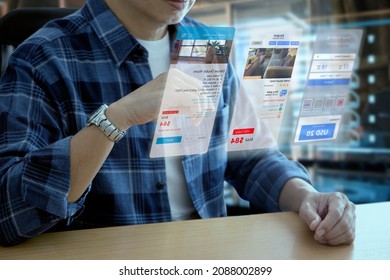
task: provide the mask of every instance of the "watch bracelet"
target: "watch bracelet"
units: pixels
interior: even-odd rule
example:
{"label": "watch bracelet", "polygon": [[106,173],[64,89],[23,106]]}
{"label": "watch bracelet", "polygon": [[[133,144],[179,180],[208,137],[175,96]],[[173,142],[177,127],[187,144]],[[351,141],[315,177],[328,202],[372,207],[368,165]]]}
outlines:
{"label": "watch bracelet", "polygon": [[106,118],[104,119],[103,119],[99,122],[98,126],[107,137],[114,142],[116,142],[120,140],[125,134],[126,136],[126,131],[122,131],[117,128]]}

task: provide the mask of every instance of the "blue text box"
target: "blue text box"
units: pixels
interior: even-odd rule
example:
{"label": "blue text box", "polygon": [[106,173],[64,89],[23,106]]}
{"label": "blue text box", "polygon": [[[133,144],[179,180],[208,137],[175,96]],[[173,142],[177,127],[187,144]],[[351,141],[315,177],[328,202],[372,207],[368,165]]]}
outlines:
{"label": "blue text box", "polygon": [[326,124],[318,124],[306,125],[302,125],[299,137],[299,141],[317,140],[330,139],[334,137],[334,135],[336,124],[334,123],[328,123]]}

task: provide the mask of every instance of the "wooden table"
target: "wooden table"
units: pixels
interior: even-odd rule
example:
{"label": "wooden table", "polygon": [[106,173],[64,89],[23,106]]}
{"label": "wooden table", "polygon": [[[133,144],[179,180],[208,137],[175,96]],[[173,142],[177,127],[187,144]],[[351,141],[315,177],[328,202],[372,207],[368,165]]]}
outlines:
{"label": "wooden table", "polygon": [[187,259],[211,260],[216,259],[260,259],[277,260],[300,259],[331,259],[335,260],[344,259],[359,259],[390,260],[390,201],[380,203],[357,205],[357,236],[353,245],[339,246],[334,247],[321,245],[314,241],[312,234],[299,218],[297,214],[291,212],[219,218],[215,219],[116,227],[53,233],[46,233],[14,247],[0,247],[0,259],[57,259],[61,260],[72,259],[80,260],[85,259],[93,260],[102,259],[140,259],[144,260],[159,259]]}

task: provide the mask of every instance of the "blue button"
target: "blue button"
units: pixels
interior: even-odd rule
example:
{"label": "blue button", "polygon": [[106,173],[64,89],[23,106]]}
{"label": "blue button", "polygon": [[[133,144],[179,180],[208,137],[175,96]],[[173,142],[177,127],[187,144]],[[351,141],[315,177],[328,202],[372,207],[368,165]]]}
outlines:
{"label": "blue button", "polygon": [[307,85],[310,86],[325,86],[342,85],[347,85],[350,83],[350,79],[310,79],[312,80],[308,80]]}
{"label": "blue button", "polygon": [[182,140],[182,136],[175,136],[173,137],[163,137],[157,138],[156,143],[157,144],[165,144],[180,143]]}
{"label": "blue button", "polygon": [[303,141],[312,140],[321,140],[330,139],[334,137],[334,135],[336,124],[334,123],[330,123],[326,124],[322,124],[306,125],[302,125],[299,137],[299,140]]}
{"label": "blue button", "polygon": [[290,45],[290,41],[279,41],[278,40],[277,45]]}

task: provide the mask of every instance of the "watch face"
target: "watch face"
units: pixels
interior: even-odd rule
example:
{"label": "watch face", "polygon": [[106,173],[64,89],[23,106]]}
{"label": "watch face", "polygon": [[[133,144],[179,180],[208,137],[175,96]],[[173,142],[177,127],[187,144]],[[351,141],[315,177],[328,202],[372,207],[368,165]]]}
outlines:
{"label": "watch face", "polygon": [[93,112],[91,116],[89,118],[87,122],[88,122],[88,124],[92,123],[96,117],[102,113],[108,106],[106,105],[102,105],[102,106],[97,109],[97,110]]}

